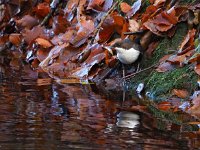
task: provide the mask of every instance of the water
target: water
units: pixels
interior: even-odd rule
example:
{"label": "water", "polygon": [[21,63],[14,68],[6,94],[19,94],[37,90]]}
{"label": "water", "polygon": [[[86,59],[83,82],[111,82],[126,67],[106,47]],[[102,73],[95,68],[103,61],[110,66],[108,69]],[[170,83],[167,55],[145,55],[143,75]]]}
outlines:
{"label": "water", "polygon": [[1,76],[0,89],[0,149],[5,150],[19,150],[23,149],[32,150],[38,150],[85,149],[135,149],[139,150],[164,149],[194,149],[200,146],[198,132],[181,132],[181,126],[176,126],[176,129],[171,129],[170,123],[165,125],[170,127],[168,130],[161,130],[159,127],[159,120],[151,116],[140,113],[134,113],[119,109],[120,107],[128,108],[137,104],[137,101],[127,96],[125,102],[122,101],[123,95],[122,91],[106,91],[99,89],[93,85],[67,84],[59,84],[52,80],[46,75],[42,73],[37,73],[33,71],[26,65],[22,68],[17,65],[11,66],[6,63],[1,63],[1,69],[5,76]]}

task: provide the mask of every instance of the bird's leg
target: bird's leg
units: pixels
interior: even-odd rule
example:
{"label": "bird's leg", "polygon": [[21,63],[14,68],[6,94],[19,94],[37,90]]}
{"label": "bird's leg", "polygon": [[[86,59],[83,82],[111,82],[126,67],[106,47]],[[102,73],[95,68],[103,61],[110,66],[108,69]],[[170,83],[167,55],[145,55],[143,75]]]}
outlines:
{"label": "bird's leg", "polygon": [[123,77],[123,88],[127,87],[126,86],[125,71],[125,67],[123,63],[122,65]]}
{"label": "bird's leg", "polygon": [[138,63],[137,66],[136,72],[138,72],[140,69],[140,63]]}

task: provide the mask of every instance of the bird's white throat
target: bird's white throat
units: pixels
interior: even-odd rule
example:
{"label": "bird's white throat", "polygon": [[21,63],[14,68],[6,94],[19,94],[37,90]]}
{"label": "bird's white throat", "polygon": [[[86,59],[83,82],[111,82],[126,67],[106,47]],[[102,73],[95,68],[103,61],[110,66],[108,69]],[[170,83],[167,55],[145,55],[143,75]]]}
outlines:
{"label": "bird's white throat", "polygon": [[117,57],[120,61],[121,62],[124,64],[130,64],[135,62],[138,58],[140,54],[140,51],[136,50],[137,49],[132,48],[128,50],[118,47],[115,47],[115,49],[117,52]]}

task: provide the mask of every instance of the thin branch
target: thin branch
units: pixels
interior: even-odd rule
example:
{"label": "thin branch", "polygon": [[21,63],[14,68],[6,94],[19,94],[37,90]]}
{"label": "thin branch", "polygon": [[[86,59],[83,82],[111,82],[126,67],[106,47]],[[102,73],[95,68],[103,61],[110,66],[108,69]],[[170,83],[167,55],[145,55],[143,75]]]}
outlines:
{"label": "thin branch", "polygon": [[85,59],[83,56],[86,54],[90,53],[90,47],[93,43],[94,45],[95,39],[96,37],[101,28],[101,27],[105,20],[108,16],[110,14],[113,12],[118,3],[119,2],[115,2],[111,8],[109,10],[102,18],[100,22],[96,28],[93,33],[93,35],[91,39],[88,43],[87,47],[79,54],[78,61],[81,62],[83,61],[83,57]]}
{"label": "thin branch", "polygon": [[92,44],[94,43],[95,37],[96,37],[98,33],[101,28],[101,27],[105,20],[108,16],[110,14],[113,12],[118,3],[119,2],[115,2],[111,8],[109,10],[102,18],[100,22],[94,31],[93,37],[90,42],[89,44],[93,45]]}
{"label": "thin branch", "polygon": [[158,65],[160,63],[155,63],[157,64],[154,64],[144,69],[139,71],[126,76],[123,78],[126,79],[132,77],[140,73],[148,70]]}

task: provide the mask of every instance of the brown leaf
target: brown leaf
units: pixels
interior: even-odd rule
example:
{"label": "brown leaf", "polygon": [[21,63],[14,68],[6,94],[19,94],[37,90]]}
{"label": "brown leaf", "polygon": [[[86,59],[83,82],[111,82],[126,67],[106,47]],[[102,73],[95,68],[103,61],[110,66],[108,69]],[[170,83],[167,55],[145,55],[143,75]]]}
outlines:
{"label": "brown leaf", "polygon": [[120,8],[123,13],[127,13],[131,10],[131,6],[125,2],[121,2],[123,3],[120,3]]}
{"label": "brown leaf", "polygon": [[72,37],[70,41],[71,44],[75,46],[73,47],[78,47],[86,42],[86,41],[90,34],[94,31],[95,27],[94,26],[94,22],[91,20],[86,20],[85,16],[84,18],[83,16],[80,20],[79,24],[78,25],[79,30],[78,31],[76,35],[77,36]]}
{"label": "brown leaf", "polygon": [[100,11],[102,11],[102,7],[105,0],[90,0],[90,1],[88,5],[87,9],[94,9]]}
{"label": "brown leaf", "polygon": [[114,28],[118,34],[120,34],[122,39],[126,38],[125,37],[124,32],[127,32],[128,30],[128,24],[124,17],[118,15],[114,15],[113,17],[115,26],[115,28]]}
{"label": "brown leaf", "polygon": [[172,91],[173,95],[175,95],[179,97],[180,98],[187,98],[189,96],[189,92],[187,90],[183,89],[173,89]]}
{"label": "brown leaf", "polygon": [[159,14],[160,9],[157,9],[159,8],[153,5],[149,5],[151,6],[148,6],[145,12],[145,13],[142,14],[142,20],[141,18],[142,24],[147,21],[147,20],[152,18],[156,15],[157,15],[158,12]]}
{"label": "brown leaf", "polygon": [[200,114],[200,95],[198,96],[192,100],[193,106],[190,108],[188,110],[189,113],[194,114],[199,116]]}
{"label": "brown leaf", "polygon": [[190,50],[192,51],[188,51],[188,52],[184,54],[179,56],[180,55],[172,55],[167,61],[172,63],[175,64],[181,65],[185,62],[186,62],[189,57],[191,57],[194,52],[194,50]]}
{"label": "brown leaf", "polygon": [[44,2],[43,3],[39,3],[36,8],[35,11],[36,15],[43,18],[44,17],[46,17],[50,11],[50,8],[48,3]]}
{"label": "brown leaf", "polygon": [[199,75],[200,75],[200,64],[197,64],[194,68],[195,72]]}
{"label": "brown leaf", "polygon": [[157,107],[159,108],[157,109],[164,111],[168,111],[172,108],[172,104],[169,102],[163,101],[165,102],[160,102]]}
{"label": "brown leaf", "polygon": [[21,34],[13,33],[9,35],[9,40],[13,45],[18,46],[19,46],[21,42],[21,37],[22,39]]}
{"label": "brown leaf", "polygon": [[166,0],[155,0],[154,3],[155,6],[163,5],[164,4]]}
{"label": "brown leaf", "polygon": [[22,34],[24,37],[25,41],[29,44],[35,40],[35,39],[39,37],[43,38],[47,38],[48,40],[48,38],[45,34],[45,28],[40,26],[35,26],[32,30],[26,29],[24,30]]}
{"label": "brown leaf", "polygon": [[109,18],[107,19],[106,19],[102,25],[102,28],[99,33],[99,41],[100,43],[104,43],[104,42],[108,41],[113,34],[115,30],[115,28],[114,19],[110,18]]}
{"label": "brown leaf", "polygon": [[41,46],[44,48],[49,48],[53,46],[48,40],[41,38],[37,38],[35,41]]}
{"label": "brown leaf", "polygon": [[195,29],[191,29],[193,30],[189,30],[188,33],[181,44],[179,48],[179,50],[180,52],[184,50],[186,48],[190,46],[193,46],[194,48],[194,38],[196,31]]}
{"label": "brown leaf", "polygon": [[19,20],[16,20],[17,26],[19,26],[24,28],[31,29],[35,26],[39,24],[39,20],[29,15],[24,15],[26,16],[22,16],[24,17]]}
{"label": "brown leaf", "polygon": [[157,46],[158,46],[159,42],[154,42],[150,43],[146,51],[146,54],[149,59],[152,55]]}
{"label": "brown leaf", "polygon": [[58,15],[60,16],[53,17],[53,23],[52,27],[55,34],[64,33],[67,29],[68,26],[69,28],[69,23],[68,22],[64,16]]}
{"label": "brown leaf", "polygon": [[143,26],[151,31],[155,34],[159,35],[163,32],[165,32],[171,29],[174,25],[178,23],[178,17],[176,15],[175,10],[174,8],[170,8],[172,9],[168,12],[164,11],[160,13],[151,19],[150,19],[145,22],[144,22]]}

